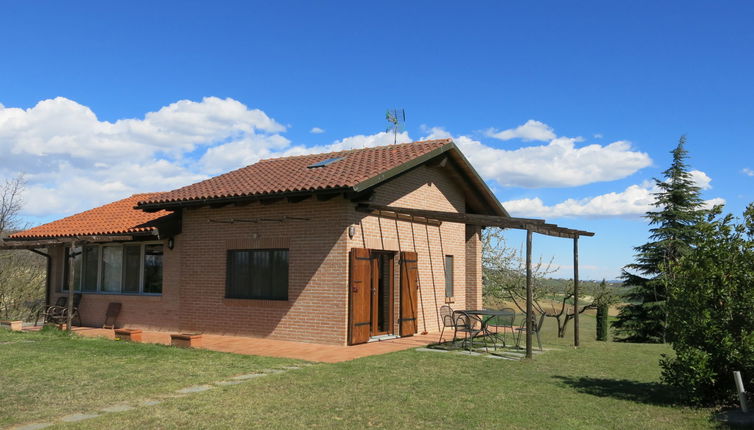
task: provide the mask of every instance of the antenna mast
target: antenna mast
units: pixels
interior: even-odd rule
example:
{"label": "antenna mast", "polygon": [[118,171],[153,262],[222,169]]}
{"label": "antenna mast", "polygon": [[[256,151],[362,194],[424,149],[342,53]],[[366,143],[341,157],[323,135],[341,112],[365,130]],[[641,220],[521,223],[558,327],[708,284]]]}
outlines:
{"label": "antenna mast", "polygon": [[388,109],[386,112],[386,119],[388,122],[388,126],[386,132],[392,131],[394,138],[394,144],[398,143],[397,142],[397,134],[405,130],[405,121],[406,119],[405,110],[401,108],[402,109],[393,108],[395,109]]}

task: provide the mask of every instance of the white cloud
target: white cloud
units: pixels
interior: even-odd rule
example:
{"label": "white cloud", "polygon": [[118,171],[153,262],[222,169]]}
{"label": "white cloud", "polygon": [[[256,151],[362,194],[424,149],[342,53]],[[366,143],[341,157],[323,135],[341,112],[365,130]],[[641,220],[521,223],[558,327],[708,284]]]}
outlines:
{"label": "white cloud", "polygon": [[697,170],[692,170],[688,173],[690,173],[692,181],[694,182],[696,186],[703,190],[711,189],[712,188],[710,184],[712,179],[704,172]]}
{"label": "white cloud", "polygon": [[[548,218],[571,217],[634,217],[643,216],[647,211],[656,209],[653,205],[655,194],[659,190],[651,180],[639,185],[632,185],[620,192],[612,192],[582,199],[568,199],[548,207],[539,197],[511,200],[503,203],[504,207],[514,216]],[[704,208],[710,208],[714,205],[726,204],[723,198],[714,198],[704,201]],[[705,178],[701,180],[707,185],[705,189],[709,189],[710,178],[703,172],[695,171],[695,178]]]}
{"label": "white cloud", "polygon": [[[570,187],[624,178],[651,164],[651,159],[647,153],[634,151],[629,141],[618,141],[605,145],[594,144],[576,147],[581,138],[556,137],[547,144],[530,146],[509,150],[494,148],[467,136],[458,136],[453,139],[485,179],[493,180],[502,186],[509,186],[529,188],[554,187]],[[451,137],[450,133],[439,127],[425,129],[430,133],[426,138],[442,138]]]}
{"label": "white cloud", "polygon": [[603,134],[599,133],[597,133],[592,136],[596,139],[602,139],[604,137]]}
{"label": "white cloud", "polygon": [[[20,171],[25,172],[28,182],[24,210],[27,215],[45,216],[65,214],[82,210],[138,192],[169,190],[206,178],[208,173],[218,173],[228,162],[228,155],[219,150],[207,153],[207,149],[227,144],[246,145],[262,156],[288,147],[290,142],[279,134],[286,128],[259,110],[249,108],[236,100],[208,97],[198,101],[182,100],[148,113],[141,119],[121,119],[114,122],[101,121],[90,108],[63,97],[41,101],[29,109],[11,108],[0,105],[0,176],[10,176]],[[247,152],[235,154],[237,164],[255,158]],[[199,164],[192,151],[206,152]]]}
{"label": "white cloud", "polygon": [[487,136],[504,141],[514,139],[521,139],[524,141],[548,141],[554,139],[556,136],[552,128],[546,124],[542,122],[531,119],[524,124],[515,128],[498,131],[492,127],[485,132]]}
{"label": "white cloud", "polygon": [[313,127],[310,131],[310,133],[315,134],[320,134],[325,133],[326,130],[323,129],[319,127]]}
{"label": "white cloud", "polygon": [[754,170],[753,170],[750,168],[743,168],[742,171],[742,173],[748,176],[754,176]]}

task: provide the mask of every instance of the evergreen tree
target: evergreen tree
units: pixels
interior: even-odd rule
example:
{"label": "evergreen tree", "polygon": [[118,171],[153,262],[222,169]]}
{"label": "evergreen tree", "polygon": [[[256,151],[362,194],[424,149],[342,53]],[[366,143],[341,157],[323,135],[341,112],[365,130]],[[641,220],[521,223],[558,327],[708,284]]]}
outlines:
{"label": "evergreen tree", "polygon": [[696,186],[685,162],[688,156],[685,146],[686,138],[682,135],[676,148],[672,151],[673,159],[671,166],[663,172],[664,180],[654,179],[659,192],[655,193],[655,211],[648,211],[645,216],[651,226],[649,242],[635,248],[635,262],[624,267],[621,277],[625,284],[632,287],[627,296],[629,304],[622,307],[616,321],[612,323],[617,338],[624,341],[664,343],[667,317],[665,304],[667,296],[663,276],[667,276],[666,268],[691,249],[697,234],[696,225],[703,220],[707,211],[702,209],[703,202],[700,195],[700,188]]}

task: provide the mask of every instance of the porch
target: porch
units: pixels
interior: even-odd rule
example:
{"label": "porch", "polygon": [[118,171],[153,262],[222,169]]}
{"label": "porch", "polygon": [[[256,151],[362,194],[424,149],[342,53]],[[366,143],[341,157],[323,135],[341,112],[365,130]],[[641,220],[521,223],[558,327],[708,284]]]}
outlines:
{"label": "porch", "polygon": [[[437,341],[439,333],[432,333],[425,335],[419,334],[412,336],[372,342],[359,345],[347,346],[308,343],[248,337],[202,334],[202,349],[206,349],[223,352],[283,358],[288,358],[319,362],[332,363],[347,361],[369,356],[389,353],[414,348],[426,346]],[[71,329],[78,334],[89,337],[101,337],[111,339],[115,338],[114,330],[90,327],[79,327],[75,326]],[[143,330],[142,335],[142,342],[170,345],[171,341],[170,332],[152,331]],[[30,330],[39,329],[39,327],[30,328]]]}

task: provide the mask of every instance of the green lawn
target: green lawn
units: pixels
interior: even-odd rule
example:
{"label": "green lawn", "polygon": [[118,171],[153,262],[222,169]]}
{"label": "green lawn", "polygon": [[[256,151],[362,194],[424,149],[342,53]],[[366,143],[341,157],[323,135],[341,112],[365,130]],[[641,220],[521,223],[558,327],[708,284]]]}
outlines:
{"label": "green lawn", "polygon": [[[321,364],[181,397],[167,399],[161,404],[127,412],[113,413],[73,424],[60,424],[54,428],[83,428],[104,429],[114,427],[132,429],[157,428],[442,428],[527,428],[570,429],[576,428],[665,429],[713,428],[710,409],[691,409],[675,405],[673,392],[659,383],[658,355],[671,351],[667,346],[594,342],[594,317],[582,317],[584,346],[578,350],[568,347],[570,339],[555,339],[550,321],[544,334],[545,346],[554,349],[536,357],[533,361],[509,361],[439,352],[406,351],[336,364]],[[155,346],[176,361],[157,368],[148,367],[150,384],[134,391],[125,386],[110,390],[109,403],[115,403],[115,391],[120,399],[143,398],[143,389],[158,392],[188,385],[186,381],[155,381],[180,360],[196,356],[191,374],[197,380],[237,373],[245,366],[274,366],[281,361],[215,354],[198,351],[181,351]],[[31,351],[41,348],[51,354],[44,360],[37,356],[34,370],[18,366],[26,374],[47,378],[53,373],[73,368],[71,361],[52,370],[54,353],[40,341],[23,346]],[[113,344],[112,358],[121,366],[143,360],[142,345]],[[21,397],[29,398],[30,408],[48,415],[47,406],[36,405],[30,386],[14,384],[25,391],[13,403],[19,405]],[[109,385],[101,380],[109,375],[84,372],[77,377],[92,385]],[[82,357],[84,367],[95,370],[102,357]],[[203,369],[204,375],[197,375],[199,363],[211,362],[214,370]],[[80,396],[80,385],[63,391]],[[92,340],[53,340],[57,342],[88,343]],[[11,345],[13,349],[23,347],[19,343]],[[24,416],[35,416],[30,409]],[[65,395],[54,392],[59,400]]]}
{"label": "green lawn", "polygon": [[201,350],[190,350],[147,344],[136,344],[66,335],[56,330],[39,333],[16,333],[0,329],[0,428],[13,424],[40,421],[76,412],[87,412],[122,401],[145,398],[174,391],[191,385],[214,381],[225,377],[293,364],[298,361],[254,356],[246,356]]}

